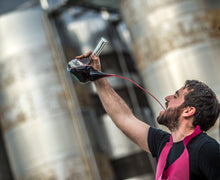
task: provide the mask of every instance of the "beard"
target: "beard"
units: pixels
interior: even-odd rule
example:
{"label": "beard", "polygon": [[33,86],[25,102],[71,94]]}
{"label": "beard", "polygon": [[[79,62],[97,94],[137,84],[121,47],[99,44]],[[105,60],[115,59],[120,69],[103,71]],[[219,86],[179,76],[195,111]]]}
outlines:
{"label": "beard", "polygon": [[179,124],[179,118],[182,112],[182,106],[179,106],[175,108],[172,108],[165,110],[165,112],[157,117],[157,122],[162,125],[166,126],[171,132],[178,128]]}

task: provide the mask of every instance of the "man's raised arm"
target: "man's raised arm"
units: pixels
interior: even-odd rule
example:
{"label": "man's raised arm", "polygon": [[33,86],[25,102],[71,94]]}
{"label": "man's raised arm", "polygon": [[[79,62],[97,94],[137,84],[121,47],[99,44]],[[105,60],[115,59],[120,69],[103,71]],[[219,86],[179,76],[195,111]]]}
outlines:
{"label": "man's raised arm", "polygon": [[[118,128],[125,134],[135,143],[139,146],[145,151],[149,151],[148,145],[147,142],[149,127],[151,127],[149,125],[141,121],[135,117],[131,110],[125,102],[113,89],[104,77],[95,81],[95,86],[100,99],[106,111]],[[92,60],[90,65],[95,69],[99,71],[101,71],[100,59],[92,54]],[[82,55],[75,58],[81,58],[89,56],[93,52],[90,52],[85,55]]]}
{"label": "man's raised arm", "polygon": [[114,91],[105,78],[101,78],[103,79],[96,80],[95,83],[96,88],[100,99],[106,111],[118,128],[125,134],[135,143],[139,146],[145,151],[149,151],[147,141],[148,133],[149,129],[149,125],[141,121],[134,116],[131,110],[127,105],[123,99]]}

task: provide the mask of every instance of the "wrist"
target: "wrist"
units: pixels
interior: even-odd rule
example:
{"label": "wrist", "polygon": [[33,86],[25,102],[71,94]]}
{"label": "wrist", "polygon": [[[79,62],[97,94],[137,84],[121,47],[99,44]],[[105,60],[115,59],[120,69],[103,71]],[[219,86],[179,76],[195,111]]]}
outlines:
{"label": "wrist", "polygon": [[111,89],[111,87],[109,83],[106,78],[101,78],[96,80],[95,79],[94,83],[97,90],[97,91],[101,92],[102,91],[109,91],[107,90]]}
{"label": "wrist", "polygon": [[94,83],[96,86],[104,86],[107,82],[108,81],[104,78],[102,78],[95,80]]}

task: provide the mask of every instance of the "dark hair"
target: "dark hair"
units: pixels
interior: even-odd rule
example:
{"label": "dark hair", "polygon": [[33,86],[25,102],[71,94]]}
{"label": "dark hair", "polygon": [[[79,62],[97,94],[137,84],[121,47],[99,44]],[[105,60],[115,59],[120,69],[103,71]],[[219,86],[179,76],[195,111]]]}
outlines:
{"label": "dark hair", "polygon": [[186,80],[184,88],[187,88],[189,91],[187,95],[185,95],[185,100],[183,104],[183,107],[189,107],[187,106],[195,107],[196,109],[196,114],[195,112],[193,123],[194,127],[196,127],[196,125],[199,125],[202,131],[206,131],[212,127],[218,119],[220,111],[220,105],[217,98],[215,93],[205,84],[199,81],[195,80]]}

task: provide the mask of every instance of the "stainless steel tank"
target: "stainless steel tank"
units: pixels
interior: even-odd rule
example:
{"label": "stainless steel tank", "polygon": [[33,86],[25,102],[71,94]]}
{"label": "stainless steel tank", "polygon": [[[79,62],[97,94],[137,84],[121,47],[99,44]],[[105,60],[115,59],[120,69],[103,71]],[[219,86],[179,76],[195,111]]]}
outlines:
{"label": "stainless steel tank", "polygon": [[[164,102],[164,98],[168,95],[173,93],[184,84],[185,80],[190,79],[197,79],[202,81],[209,85],[215,92],[220,99],[220,70],[219,72],[220,62],[219,58],[220,54],[220,33],[219,29],[220,23],[220,2],[217,0],[210,1],[200,0],[188,1],[190,0],[176,1],[166,0],[162,1],[140,0],[138,1],[126,0],[121,2],[121,12],[131,34],[134,54],[140,71],[147,89],[161,101]],[[153,99],[149,98],[156,117],[161,108]],[[209,131],[210,135],[218,139],[218,122],[213,129]]]}
{"label": "stainless steel tank", "polygon": [[109,147],[108,152],[111,158],[111,159],[115,159],[125,157],[134,153],[139,152],[141,151],[139,147],[135,144],[123,134],[113,122],[110,117],[106,114],[104,114],[102,118],[103,123],[103,127],[105,130],[106,135],[108,140]]}
{"label": "stainless steel tank", "polygon": [[0,107],[1,122],[3,134],[11,167],[15,179],[23,180],[28,179],[83,179],[100,179],[95,175],[94,171],[96,164],[92,161],[91,152],[88,152],[88,144],[85,140],[80,129],[79,120],[77,114],[77,99],[71,98],[68,89],[58,71],[59,67],[55,60],[57,58],[50,44],[43,16],[42,10],[37,5],[36,7],[11,13],[0,17],[0,100]]}
{"label": "stainless steel tank", "polygon": [[[66,59],[66,63],[78,54],[85,53],[89,50],[93,50],[98,40],[102,36],[110,41],[101,54],[102,70],[107,73],[117,74],[132,78],[136,77],[136,82],[140,82],[140,80],[128,50],[122,38],[119,38],[119,33],[125,35],[126,35],[127,30],[121,26],[119,32],[118,16],[114,14],[109,13],[105,19],[100,12],[83,8],[76,7],[67,9],[55,17],[56,24],[59,34]],[[91,83],[85,84],[74,83],[79,100],[80,106],[83,110],[83,114],[86,124],[87,130],[90,135],[89,137],[93,143],[94,151],[97,162],[103,162],[101,163],[97,163],[102,179],[113,179],[111,171],[113,172],[116,179],[125,179],[138,176],[144,174],[151,177],[153,173],[151,162],[149,160],[147,155],[127,138],[115,125],[103,109],[94,87],[93,87]],[[115,90],[119,92],[134,109],[135,114],[141,116],[143,112],[141,108],[145,109],[148,105],[146,101],[141,104],[137,103],[137,98],[147,100],[144,96],[140,97],[140,94],[135,94],[136,90],[132,85],[119,78],[108,78],[108,80]],[[109,163],[111,167],[107,166]]]}

